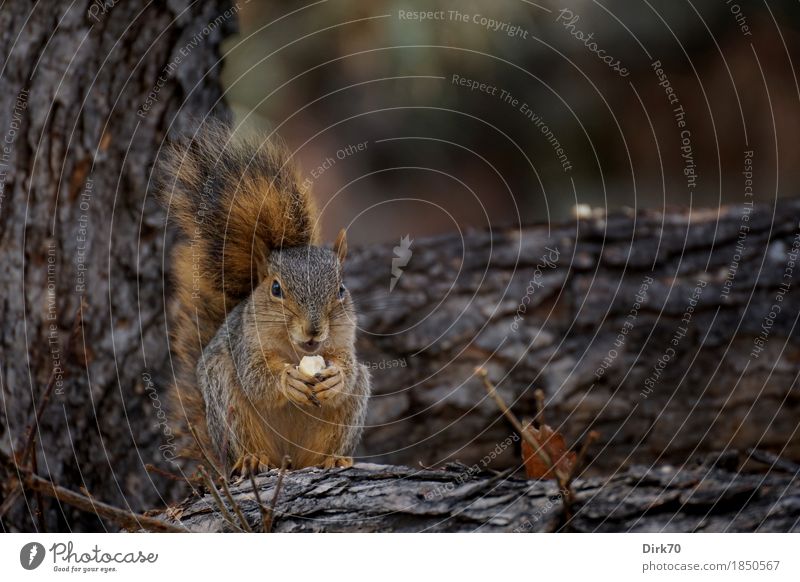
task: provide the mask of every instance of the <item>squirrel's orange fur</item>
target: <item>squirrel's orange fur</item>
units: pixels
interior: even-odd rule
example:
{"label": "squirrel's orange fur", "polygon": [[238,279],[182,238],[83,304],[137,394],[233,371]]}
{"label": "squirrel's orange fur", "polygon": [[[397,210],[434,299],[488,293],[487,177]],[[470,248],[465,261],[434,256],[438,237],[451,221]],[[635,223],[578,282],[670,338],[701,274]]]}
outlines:
{"label": "squirrel's orange fur", "polygon": [[[160,163],[160,196],[169,218],[180,229],[173,253],[173,273],[174,295],[170,305],[172,349],[178,361],[170,408],[177,435],[184,445],[182,456],[200,458],[198,446],[211,450],[203,396],[198,387],[196,368],[203,349],[207,346],[234,307],[247,298],[258,285],[258,268],[275,248],[315,245],[318,241],[315,225],[315,206],[309,194],[301,186],[301,181],[285,148],[269,141],[262,143],[232,139],[229,131],[221,125],[210,125],[182,143],[170,145]],[[193,427],[198,441],[188,435],[189,424]]]}

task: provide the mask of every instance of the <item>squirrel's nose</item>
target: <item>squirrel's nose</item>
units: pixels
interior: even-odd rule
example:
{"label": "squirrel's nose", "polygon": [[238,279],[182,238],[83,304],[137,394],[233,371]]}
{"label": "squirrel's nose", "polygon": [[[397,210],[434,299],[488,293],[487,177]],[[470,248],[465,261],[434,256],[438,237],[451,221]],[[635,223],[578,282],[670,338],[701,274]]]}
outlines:
{"label": "squirrel's nose", "polygon": [[315,339],[312,336],[312,338],[303,343],[304,347],[308,349],[309,350],[314,350],[319,346],[320,342]]}

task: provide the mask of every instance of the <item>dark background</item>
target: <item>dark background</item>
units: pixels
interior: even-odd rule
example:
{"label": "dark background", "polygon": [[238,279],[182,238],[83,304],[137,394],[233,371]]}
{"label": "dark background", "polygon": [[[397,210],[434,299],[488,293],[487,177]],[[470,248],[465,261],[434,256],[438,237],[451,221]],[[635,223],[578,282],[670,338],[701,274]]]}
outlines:
{"label": "dark background", "polygon": [[[380,0],[372,2],[328,2],[304,8],[293,2],[250,3],[241,10],[240,33],[226,41],[223,77],[227,99],[245,130],[275,130],[295,149],[306,173],[347,144],[369,141],[366,150],[338,162],[313,183],[316,195],[326,205],[323,220],[329,239],[341,224],[356,221],[352,242],[395,241],[406,232],[416,236],[464,228],[524,222],[569,219],[575,202],[615,210],[622,208],[709,207],[743,201],[744,150],[754,150],[754,200],[763,201],[794,194],[798,177],[798,85],[788,54],[796,62],[800,8],[797,2],[672,1],[538,2],[543,9],[521,1],[483,2],[425,2]],[[665,95],[650,64],[659,59],[686,113],[697,176],[696,186],[690,193],[683,175],[680,135]],[[630,72],[624,79],[602,62],[556,20],[562,7],[579,16],[574,29],[593,34],[595,42]],[[503,88],[542,117],[564,149],[573,169],[564,171],[543,133],[517,109],[498,98]],[[528,32],[527,39],[448,19],[448,9],[515,24]],[[453,73],[498,87],[496,97],[451,84]],[[399,10],[445,10],[445,20],[415,22],[398,18]]]}

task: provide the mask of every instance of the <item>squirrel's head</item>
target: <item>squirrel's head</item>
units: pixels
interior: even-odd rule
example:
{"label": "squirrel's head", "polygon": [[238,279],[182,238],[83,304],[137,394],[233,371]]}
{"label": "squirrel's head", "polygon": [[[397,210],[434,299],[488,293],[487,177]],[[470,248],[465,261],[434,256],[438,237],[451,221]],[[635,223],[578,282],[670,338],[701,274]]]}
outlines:
{"label": "squirrel's head", "polygon": [[256,310],[262,312],[256,316],[261,327],[282,328],[290,343],[289,350],[300,356],[320,352],[327,346],[334,348],[351,345],[354,339],[356,323],[352,300],[343,282],[342,268],[347,252],[346,235],[342,229],[332,249],[313,246],[291,247],[273,251],[262,268],[257,296]]}

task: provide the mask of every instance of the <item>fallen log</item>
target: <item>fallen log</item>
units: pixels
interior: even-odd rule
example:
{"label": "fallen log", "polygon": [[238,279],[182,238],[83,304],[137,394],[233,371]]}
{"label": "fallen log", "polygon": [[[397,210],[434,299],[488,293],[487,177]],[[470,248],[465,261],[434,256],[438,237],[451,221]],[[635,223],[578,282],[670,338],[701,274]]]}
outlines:
{"label": "fallen log", "polygon": [[[598,212],[574,222],[502,228],[413,241],[412,255],[391,289],[394,244],[357,249],[346,266],[348,285],[360,307],[359,357],[373,370],[373,392],[360,459],[367,462],[435,466],[452,459],[475,463],[513,431],[487,396],[473,370],[486,367],[504,399],[520,417],[535,414],[534,388],[544,389],[549,422],[574,446],[592,429],[602,435],[590,468],[610,474],[634,463],[670,462],[679,465],[710,452],[758,447],[800,461],[800,392],[798,388],[800,289],[800,199],[759,206],[732,206],[709,210],[642,211],[607,215]],[[519,459],[519,450],[510,446],[491,467],[510,467]]]}
{"label": "fallen log", "polygon": [[274,500],[272,531],[279,532],[538,532],[561,531],[594,532],[754,532],[800,531],[800,482],[793,475],[774,471],[767,475],[738,473],[714,465],[689,468],[636,466],[607,478],[578,479],[574,484],[576,499],[574,517],[565,522],[561,513],[559,493],[553,481],[530,481],[510,476],[507,472],[486,472],[458,463],[451,463],[443,471],[361,463],[351,468],[327,470],[311,468],[287,472],[278,487],[279,470],[272,470],[254,478],[258,498],[249,479],[230,487],[230,493],[240,512],[227,500],[222,501],[227,516],[223,516],[218,502],[209,494],[187,500],[168,511],[168,521],[194,531],[238,531],[233,515],[241,515],[253,531],[261,531],[263,513],[258,501]]}

